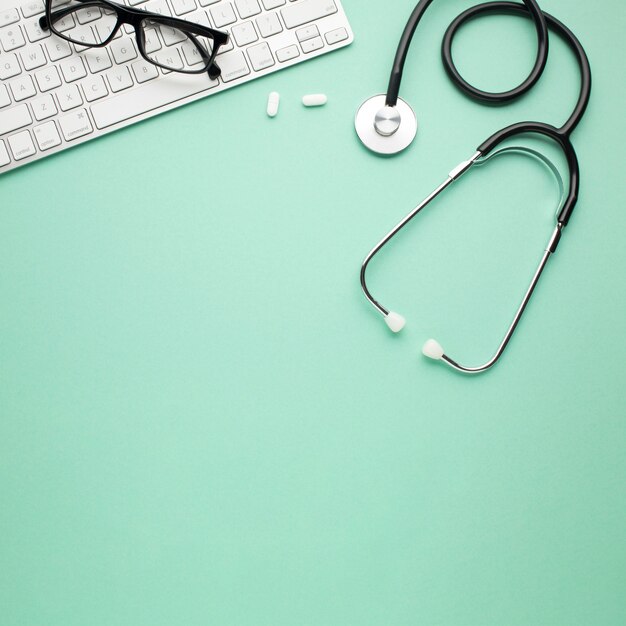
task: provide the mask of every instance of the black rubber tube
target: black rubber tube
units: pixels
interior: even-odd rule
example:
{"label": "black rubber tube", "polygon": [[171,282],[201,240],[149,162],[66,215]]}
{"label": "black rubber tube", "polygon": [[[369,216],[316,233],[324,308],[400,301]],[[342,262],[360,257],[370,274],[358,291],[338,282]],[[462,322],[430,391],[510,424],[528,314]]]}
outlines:
{"label": "black rubber tube", "polygon": [[[461,14],[451,23],[446,32],[442,44],[442,60],[447,73],[450,78],[459,89],[474,99],[489,103],[504,103],[517,98],[529,90],[536,82],[543,71],[543,66],[537,75],[537,64],[527,79],[519,86],[509,91],[498,94],[487,92],[477,89],[464,80],[458,71],[454,63],[451,50],[453,39],[459,28],[469,20],[488,14],[511,14],[536,19],[525,6],[517,3],[503,1],[486,3],[471,8]],[[558,129],[560,133],[569,136],[583,117],[589,101],[591,90],[591,73],[590,66],[586,53],[576,36],[561,22],[549,14],[542,12],[542,16],[549,29],[557,33],[571,49],[577,60],[581,76],[581,81],[578,101],[571,115],[562,127]],[[543,57],[542,46],[540,41],[538,52],[538,58]],[[545,56],[547,57],[548,48],[546,39]]]}
{"label": "black rubber tube", "polygon": [[[568,136],[575,128],[584,114],[589,100],[591,88],[591,73],[588,59],[582,46],[573,33],[557,19],[542,11],[535,0],[522,0],[523,4],[505,1],[496,1],[480,4],[468,9],[455,18],[446,31],[442,44],[442,62],[449,77],[460,90],[468,96],[478,101],[489,104],[504,104],[518,98],[527,92],[537,83],[543,72],[547,61],[549,49],[549,28],[562,37],[572,50],[577,59],[581,74],[581,87],[578,101],[570,117],[558,131]],[[526,79],[518,86],[505,92],[490,92],[478,89],[467,82],[459,73],[454,63],[451,50],[454,37],[461,26],[470,20],[490,14],[509,14],[522,16],[533,20],[537,35],[537,54],[534,66]],[[415,7],[403,32],[395,57],[385,103],[390,106],[395,106],[398,98],[405,63],[413,36],[421,19],[433,0],[421,0]]]}
{"label": "black rubber tube", "polygon": [[[461,24],[477,14],[487,11],[494,12],[502,12],[501,5],[512,5],[519,8],[532,18],[535,24],[537,33],[537,56],[534,66],[526,80],[517,87],[509,91],[501,93],[491,93],[476,89],[461,78],[451,60],[451,54],[447,59],[444,54],[444,64],[449,75],[457,75],[456,84],[469,96],[482,101],[496,104],[506,102],[518,97],[530,89],[540,77],[545,67],[548,54],[548,30],[544,15],[538,5],[536,0],[523,0],[523,5],[505,2],[490,2],[473,7],[459,16],[451,25],[446,33],[451,41],[456,31]],[[398,98],[405,62],[414,33],[421,19],[433,0],[421,0],[416,6],[409,19],[402,35],[396,54],[390,78],[386,101],[388,106],[395,106]]]}

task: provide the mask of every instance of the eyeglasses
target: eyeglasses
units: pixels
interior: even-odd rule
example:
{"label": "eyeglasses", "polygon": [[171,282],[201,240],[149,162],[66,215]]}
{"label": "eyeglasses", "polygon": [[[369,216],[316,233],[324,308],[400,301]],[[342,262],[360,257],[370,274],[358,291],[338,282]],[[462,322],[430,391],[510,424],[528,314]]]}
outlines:
{"label": "eyeglasses", "polygon": [[206,71],[211,79],[217,79],[221,72],[215,61],[219,48],[228,41],[228,34],[192,22],[117,4],[108,0],[46,0],[46,12],[39,22],[43,30],[50,30],[60,37],[79,46],[88,47],[103,47],[113,40],[124,23],[131,25],[135,31],[137,48],[145,60],[166,70],[190,74],[200,74]]}

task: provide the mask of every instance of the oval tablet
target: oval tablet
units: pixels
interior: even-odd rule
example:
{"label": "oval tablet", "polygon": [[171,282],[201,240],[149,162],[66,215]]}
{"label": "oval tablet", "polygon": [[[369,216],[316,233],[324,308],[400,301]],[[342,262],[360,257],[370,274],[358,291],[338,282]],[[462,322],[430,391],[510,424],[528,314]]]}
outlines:
{"label": "oval tablet", "polygon": [[280,100],[280,94],[277,92],[271,92],[268,97],[267,110],[267,115],[272,118],[276,116],[278,112]]}
{"label": "oval tablet", "polygon": [[327,96],[324,94],[311,94],[303,96],[302,101],[303,105],[307,107],[311,107],[322,106],[326,104],[328,100]]}

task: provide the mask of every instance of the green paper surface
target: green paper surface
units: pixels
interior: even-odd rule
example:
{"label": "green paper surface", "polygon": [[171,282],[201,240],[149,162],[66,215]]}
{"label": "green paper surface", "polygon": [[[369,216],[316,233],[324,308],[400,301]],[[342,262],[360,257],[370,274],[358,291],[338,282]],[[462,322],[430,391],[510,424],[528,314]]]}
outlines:
{"label": "green paper surface", "polygon": [[[440,41],[450,21],[473,3],[460,0],[434,2],[419,28],[406,67],[402,94],[416,109],[420,127],[415,144],[399,157],[383,159],[366,152],[355,136],[352,118],[363,99],[385,90],[395,49],[413,2],[343,0],[356,37],[353,46],[168,113],[0,177],[0,626],[622,626],[626,621],[626,397],[624,149],[624,7],[622,1],[542,0],[541,7],[567,24],[580,38],[590,57],[595,85],[587,114],[573,136],[582,172],[580,203],[501,362],[485,376],[466,378],[420,356],[422,342],[435,336],[453,357],[472,366],[490,358],[504,334],[552,231],[558,194],[553,178],[535,162],[520,156],[504,156],[467,175],[424,211],[371,265],[369,284],[380,301],[407,317],[406,330],[394,337],[360,293],[359,264],[372,246],[498,128],[527,118],[559,125],[569,116],[579,90],[576,63],[563,43],[553,36],[546,73],[531,94],[506,107],[485,107],[467,99],[448,81],[440,61]],[[535,37],[530,20],[493,16],[467,24],[453,46],[459,69],[470,82],[487,89],[508,89],[522,80],[535,60]],[[299,102],[303,94],[328,93],[326,107],[306,110]],[[282,93],[279,117],[268,119],[264,110],[270,90]],[[558,156],[547,142],[529,144]]]}

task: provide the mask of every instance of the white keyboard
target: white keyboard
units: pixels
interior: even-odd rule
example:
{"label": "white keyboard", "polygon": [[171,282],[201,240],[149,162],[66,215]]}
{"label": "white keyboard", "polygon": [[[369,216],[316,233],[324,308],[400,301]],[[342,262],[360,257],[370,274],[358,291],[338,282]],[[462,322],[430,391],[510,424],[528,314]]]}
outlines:
{"label": "white keyboard", "polygon": [[353,41],[353,35],[339,0],[118,0],[119,3],[167,14],[229,32],[229,42],[221,50],[215,61],[221,69],[221,77],[213,82],[207,74],[190,75],[168,72],[146,62],[136,50],[134,29],[124,26],[108,47],[82,50],[52,33],[40,29],[38,22],[44,11],[44,0],[0,0],[0,173],[4,172],[174,108],[347,45]]}

